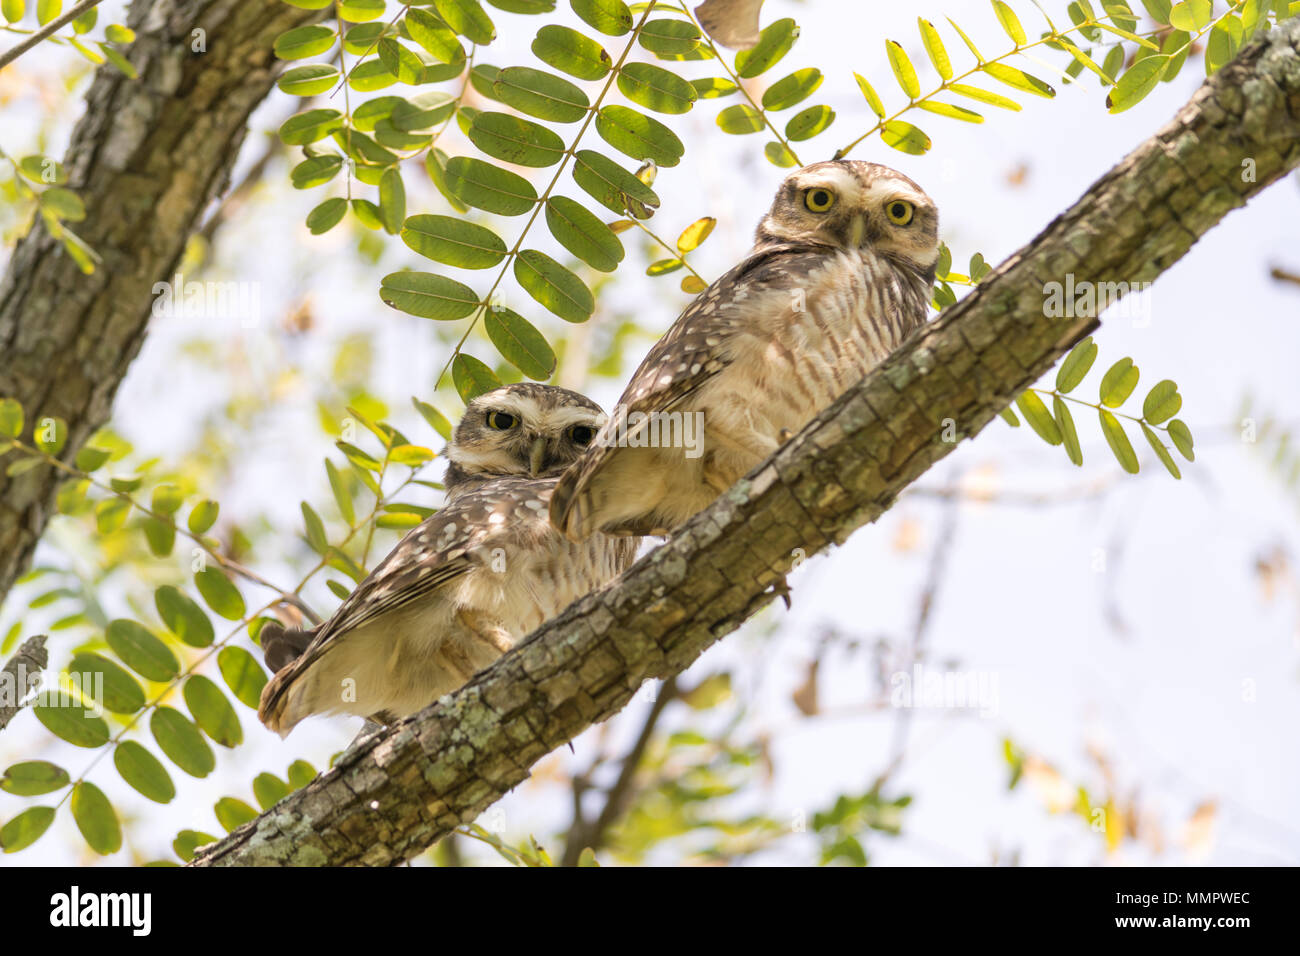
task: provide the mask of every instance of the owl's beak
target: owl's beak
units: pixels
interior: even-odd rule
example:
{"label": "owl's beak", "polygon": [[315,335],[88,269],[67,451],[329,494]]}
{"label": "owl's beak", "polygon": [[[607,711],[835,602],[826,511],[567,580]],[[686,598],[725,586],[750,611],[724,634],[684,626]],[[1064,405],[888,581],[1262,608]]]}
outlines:
{"label": "owl's beak", "polygon": [[547,445],[547,439],[543,437],[538,437],[533,439],[529,453],[529,460],[530,474],[535,477],[540,474],[545,460]]}
{"label": "owl's beak", "polygon": [[866,234],[866,222],[863,214],[858,214],[853,217],[850,226],[850,239],[849,248],[855,248],[861,246]]}

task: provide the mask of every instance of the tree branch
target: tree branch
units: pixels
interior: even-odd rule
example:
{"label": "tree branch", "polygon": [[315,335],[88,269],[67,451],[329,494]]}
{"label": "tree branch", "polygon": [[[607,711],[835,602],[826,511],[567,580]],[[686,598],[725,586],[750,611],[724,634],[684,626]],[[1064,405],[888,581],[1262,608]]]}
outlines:
{"label": "tree branch", "polygon": [[[44,670],[48,663],[48,652],[45,646],[46,635],[37,635],[25,640],[16,653],[0,670],[0,730],[4,729],[23,706],[23,699],[30,686],[29,675],[38,674]],[[6,699],[9,694],[13,695],[12,700]]]}
{"label": "tree branch", "polygon": [[[157,282],[170,281],[189,237],[213,199],[221,194],[244,137],[249,114],[270,93],[276,70],[272,41],[282,31],[321,19],[328,11],[308,11],[283,3],[249,3],[236,0],[134,0],[127,22],[137,35],[128,52],[141,77],[132,81],[107,64],[98,70],[65,159],[70,187],[83,198],[87,215],[75,230],[103,259],[93,274],[84,275],[39,219],[17,247],[0,284],[0,396],[18,399],[34,427],[45,415],[64,419],[69,430],[61,458],[71,463],[90,435],[108,419],[114,394],[143,341]],[[0,473],[0,601],[24,569],[53,509],[55,493],[64,476],[46,466],[13,477]],[[197,30],[203,30],[204,50],[193,48]]]}
{"label": "tree branch", "polygon": [[[943,437],[954,425],[959,437],[971,437],[1098,322],[1092,317],[1054,318],[1044,315],[1044,283],[1073,274],[1076,281],[1153,281],[1220,219],[1300,163],[1300,21],[1293,19],[1242,50],[1238,58],[1209,79],[1173,121],[1094,184],[1079,201],[960,301],[924,328],[775,454],[615,582],[576,603],[449,698],[360,745],[319,778],[202,852],[193,865],[389,865],[410,859],[523,781],[535,761],[625,706],[643,680],[679,674],[712,644],[770,603],[797,556],[822,550],[883,513],[906,486],[957,446]],[[1254,159],[1254,176],[1243,182],[1243,159]]]}

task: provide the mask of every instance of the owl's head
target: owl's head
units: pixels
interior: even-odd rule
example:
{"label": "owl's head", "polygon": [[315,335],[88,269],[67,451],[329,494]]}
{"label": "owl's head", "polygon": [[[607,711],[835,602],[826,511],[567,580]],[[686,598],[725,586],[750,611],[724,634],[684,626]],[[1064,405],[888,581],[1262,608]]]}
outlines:
{"label": "owl's head", "polygon": [[812,164],[789,174],[779,189],[769,212],[759,224],[756,234],[756,243],[803,243],[849,250],[865,248],[931,277],[939,256],[938,215],[934,202],[912,179],[889,167],[864,161],[837,160]]}
{"label": "owl's head", "polygon": [[532,383],[510,384],[479,395],[470,402],[446,452],[449,462],[444,483],[449,492],[473,479],[509,475],[556,477],[585,450],[607,418],[602,409],[583,395],[561,387]]}

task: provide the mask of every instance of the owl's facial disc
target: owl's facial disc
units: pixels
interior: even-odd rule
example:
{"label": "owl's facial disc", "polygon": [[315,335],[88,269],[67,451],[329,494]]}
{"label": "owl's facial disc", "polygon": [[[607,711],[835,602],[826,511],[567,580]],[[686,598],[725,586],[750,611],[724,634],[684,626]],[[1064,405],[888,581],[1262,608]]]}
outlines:
{"label": "owl's facial disc", "polygon": [[577,459],[604,423],[606,416],[592,403],[566,400],[565,390],[543,386],[511,386],[481,395],[470,403],[447,451],[447,457],[463,474],[483,476],[519,475],[535,477],[554,477]]}

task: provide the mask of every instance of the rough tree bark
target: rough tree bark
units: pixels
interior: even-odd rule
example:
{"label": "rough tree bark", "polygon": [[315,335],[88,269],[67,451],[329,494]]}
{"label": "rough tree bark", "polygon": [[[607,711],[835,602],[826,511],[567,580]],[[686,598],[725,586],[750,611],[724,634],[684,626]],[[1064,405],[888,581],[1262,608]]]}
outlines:
{"label": "rough tree bark", "polygon": [[[109,65],[99,68],[88,94],[86,112],[74,130],[65,162],[70,186],[83,198],[88,216],[74,228],[104,260],[92,275],[84,275],[39,220],[16,249],[0,287],[0,396],[17,398],[26,410],[29,427],[45,416],[61,417],[69,426],[64,458],[71,461],[90,435],[107,420],[115,392],[142,343],[150,316],[153,283],[169,280],[204,210],[223,190],[246,133],[249,114],[269,94],[275,73],[273,39],[282,31],[320,19],[325,11],[306,11],[284,3],[229,0],[135,0],[127,20],[138,36],[129,52],[140,79],[129,80]],[[0,601],[26,567],[50,513],[60,476],[51,468],[41,468],[8,478],[0,470]],[[193,51],[194,31],[202,29],[206,52]]]}
{"label": "rough tree bark", "polygon": [[[1078,281],[1153,281],[1227,213],[1300,164],[1300,22],[1293,19],[1243,50],[1238,59],[1211,78],[1169,124],[1093,185],[1084,196],[966,297],[922,330],[777,453],[613,584],[579,601],[450,698],[368,740],[344,756],[334,768],[202,852],[194,865],[394,864],[409,859],[462,823],[469,821],[527,777],[532,763],[625,706],[644,679],[680,674],[705,649],[774,599],[797,555],[819,552],[883,513],[903,488],[957,446],[944,432],[971,437],[1097,323],[1089,318],[1057,319],[1044,316],[1044,283],[1073,274]],[[1243,159],[1254,159],[1254,177],[1243,177]]]}

